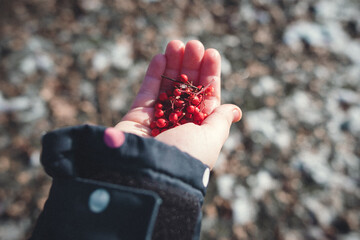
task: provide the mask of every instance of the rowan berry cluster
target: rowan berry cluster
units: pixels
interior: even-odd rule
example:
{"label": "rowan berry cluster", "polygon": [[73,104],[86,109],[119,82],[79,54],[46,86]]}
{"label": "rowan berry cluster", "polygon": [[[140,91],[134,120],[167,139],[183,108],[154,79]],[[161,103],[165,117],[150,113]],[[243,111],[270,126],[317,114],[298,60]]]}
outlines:
{"label": "rowan berry cluster", "polygon": [[214,87],[210,86],[210,84],[206,86],[201,85],[199,86],[194,86],[192,82],[189,80],[187,75],[181,74],[176,80],[162,75],[162,78],[173,82],[172,89],[161,93],[160,94],[154,108],[155,112],[154,113],[155,117],[153,122],[150,123],[151,135],[155,136],[162,132],[174,127],[191,122],[200,125],[207,116],[207,114],[203,112],[205,105],[204,103],[205,97],[213,95]]}

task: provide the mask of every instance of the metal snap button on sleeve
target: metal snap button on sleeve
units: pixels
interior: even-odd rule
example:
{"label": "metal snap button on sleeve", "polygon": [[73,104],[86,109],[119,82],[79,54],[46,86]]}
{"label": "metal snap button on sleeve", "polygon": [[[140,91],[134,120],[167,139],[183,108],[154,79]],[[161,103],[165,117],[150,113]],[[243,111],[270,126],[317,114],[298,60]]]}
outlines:
{"label": "metal snap button on sleeve", "polygon": [[206,168],[204,172],[202,181],[205,188],[206,186],[207,188],[209,181],[210,173],[210,169],[208,168]]}
{"label": "metal snap button on sleeve", "polygon": [[91,211],[95,213],[99,213],[105,210],[108,205],[110,201],[110,195],[108,191],[104,189],[98,189],[94,191],[93,191],[90,196],[89,199],[89,207]]}

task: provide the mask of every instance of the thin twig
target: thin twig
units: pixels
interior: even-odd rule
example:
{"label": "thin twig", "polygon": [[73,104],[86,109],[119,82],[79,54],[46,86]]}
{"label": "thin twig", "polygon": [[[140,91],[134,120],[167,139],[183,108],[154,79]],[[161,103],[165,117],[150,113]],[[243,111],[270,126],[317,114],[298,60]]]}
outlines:
{"label": "thin twig", "polygon": [[182,81],[175,80],[166,76],[162,75],[161,76],[161,77],[166,79],[180,84],[184,84],[188,86],[189,87],[199,90],[200,89],[190,84],[181,82]]}
{"label": "thin twig", "polygon": [[161,75],[161,77],[174,82],[183,83],[179,81],[178,81],[163,75]]}

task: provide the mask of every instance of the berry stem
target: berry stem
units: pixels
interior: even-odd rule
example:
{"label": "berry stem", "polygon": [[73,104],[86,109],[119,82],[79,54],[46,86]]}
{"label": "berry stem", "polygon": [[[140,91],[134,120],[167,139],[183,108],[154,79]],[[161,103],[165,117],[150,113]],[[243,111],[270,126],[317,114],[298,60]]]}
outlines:
{"label": "berry stem", "polygon": [[161,77],[166,79],[180,84],[184,84],[188,86],[189,87],[194,88],[192,89],[197,89],[198,91],[198,88],[188,83],[184,83],[180,81],[178,81],[164,75],[161,75]]}
{"label": "berry stem", "polygon": [[200,95],[198,94],[204,93],[207,88],[211,86],[210,85],[216,80],[212,79],[210,83],[209,83],[204,87],[201,88],[199,92],[195,93],[195,95]]}

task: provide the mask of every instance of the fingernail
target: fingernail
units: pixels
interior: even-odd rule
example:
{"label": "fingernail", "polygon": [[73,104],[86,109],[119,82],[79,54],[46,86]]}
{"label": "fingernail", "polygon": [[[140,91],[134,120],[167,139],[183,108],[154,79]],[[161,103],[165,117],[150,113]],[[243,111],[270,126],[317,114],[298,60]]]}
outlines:
{"label": "fingernail", "polygon": [[239,121],[241,117],[241,113],[239,109],[235,108],[234,110],[233,108],[233,122],[235,122]]}

